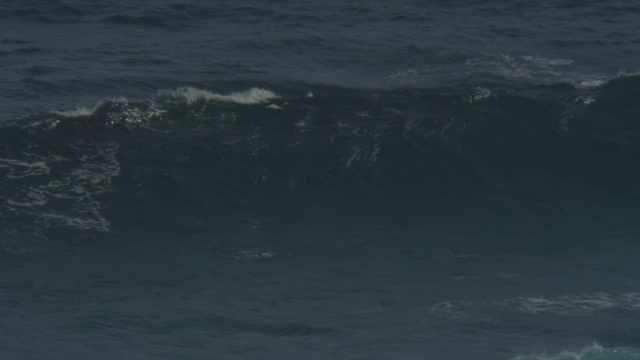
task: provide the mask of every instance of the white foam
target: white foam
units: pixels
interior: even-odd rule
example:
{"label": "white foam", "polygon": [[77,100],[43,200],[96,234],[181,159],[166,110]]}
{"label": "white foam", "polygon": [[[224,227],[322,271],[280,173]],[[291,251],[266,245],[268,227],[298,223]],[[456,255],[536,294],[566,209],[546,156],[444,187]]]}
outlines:
{"label": "white foam", "polygon": [[464,98],[464,101],[468,103],[472,103],[483,99],[489,98],[492,94],[493,93],[489,90],[484,88],[479,87],[474,90],[472,94],[469,95]]}
{"label": "white foam", "polygon": [[381,144],[377,144],[372,147],[362,149],[359,147],[354,147],[351,151],[348,156],[345,160],[345,168],[349,168],[356,164],[361,164],[365,165],[370,168],[373,168],[377,162],[379,153],[381,148]]}
{"label": "white foam", "polygon": [[602,294],[603,295],[590,297],[584,296],[563,297],[554,299],[536,298],[527,298],[519,300],[516,303],[520,311],[525,313],[534,315],[539,313],[548,312],[563,315],[575,316],[580,315],[587,315],[597,311],[609,309],[616,305],[606,295]]}
{"label": "white foam", "polygon": [[438,318],[447,318],[451,320],[463,320],[468,317],[467,313],[518,312],[533,316],[548,314],[553,314],[565,316],[587,316],[598,312],[622,309],[636,313],[640,313],[640,293],[631,292],[614,294],[604,293],[592,293],[574,294],[556,297],[526,297],[484,302],[462,301],[445,301],[426,308],[429,314]]}
{"label": "white foam", "polygon": [[[0,160],[0,168],[9,168],[8,178],[16,183],[16,190],[10,197],[0,196],[4,200],[3,207],[11,212],[27,214],[35,217],[37,221],[48,227],[66,226],[84,230],[89,229],[108,232],[110,224],[101,214],[101,204],[95,196],[111,191],[111,180],[120,174],[120,167],[115,156],[119,146],[117,142],[89,144],[79,141],[66,145],[82,156],[72,159],[67,159],[57,156],[39,156],[35,154],[26,154],[36,159],[32,163],[10,159]],[[49,175],[40,178],[41,184],[27,184],[22,187],[20,177]],[[77,163],[72,169],[65,172],[54,165],[61,162]],[[54,206],[46,207],[51,202]]]}
{"label": "white foam", "polygon": [[266,251],[262,252],[254,251],[239,251],[234,254],[235,259],[252,260],[267,260],[275,257],[279,254],[273,251]]}
{"label": "white foam", "polygon": [[468,311],[475,305],[469,301],[457,301],[446,301],[422,308],[435,320],[443,320],[457,322],[464,322],[472,320],[479,320],[482,318],[476,313],[472,313]]}
{"label": "white foam", "polygon": [[467,60],[465,64],[467,67],[502,76],[511,79],[536,79],[543,82],[556,81],[565,76],[563,71],[559,72],[556,68],[565,67],[573,63],[571,59],[549,58],[528,55],[522,56],[515,56],[507,54],[488,54],[480,57]]}
{"label": "white foam", "polygon": [[[274,92],[260,88],[252,88],[246,91],[237,92],[233,92],[229,94],[220,94],[191,87],[183,87],[173,90],[165,90],[160,92],[160,96],[166,96],[184,99],[190,104],[201,100],[226,102],[247,105],[264,103],[270,100],[280,98]],[[93,108],[85,107],[78,107],[74,109],[66,110],[51,110],[51,113],[66,117],[73,117],[92,116],[102,106],[106,103],[111,102],[127,104],[128,100],[123,97],[115,97],[99,101]],[[144,122],[135,120],[159,115],[163,112],[151,106],[151,109],[147,109],[148,114],[136,113],[141,111],[134,109],[124,109],[122,115],[132,119],[130,122]],[[270,107],[273,109],[281,109],[281,107]],[[309,92],[308,97],[313,95]]]}
{"label": "white foam", "polygon": [[588,79],[590,80],[585,80],[579,81],[574,83],[574,87],[578,89],[591,89],[600,87],[606,84],[610,81],[606,79]]}
{"label": "white foam", "polygon": [[31,163],[27,162],[20,161],[15,159],[8,159],[0,158],[0,169],[4,168],[9,169],[6,177],[10,179],[14,179],[26,177],[31,176],[40,176],[49,174],[51,169],[44,161],[36,161]]}
{"label": "white foam", "polygon": [[596,98],[592,96],[587,96],[585,97],[579,97],[575,98],[574,102],[580,105],[586,106],[596,101]]}
{"label": "white foam", "polygon": [[30,208],[34,206],[42,206],[47,203],[46,199],[40,194],[36,193],[29,193],[25,195],[32,201],[25,200],[24,198],[21,202],[10,199],[6,199],[6,205],[10,207],[23,207]]}
{"label": "white foam", "polygon": [[215,93],[191,87],[184,87],[174,90],[164,91],[160,94],[174,97],[183,98],[190,104],[202,100],[210,100],[240,104],[246,105],[263,103],[279,97],[275,93],[269,90],[258,88],[253,88],[249,90],[241,92],[235,92],[225,95]]}
{"label": "white foam", "polygon": [[105,218],[101,216],[99,212],[94,212],[91,217],[83,216],[85,217],[77,216],[78,217],[64,215],[53,213],[47,213],[42,215],[43,222],[49,227],[62,227],[60,226],[71,227],[80,230],[96,230],[105,232],[109,230],[110,224]]}
{"label": "white foam", "polygon": [[411,69],[403,70],[396,71],[395,73],[388,76],[389,78],[394,79],[398,78],[415,77],[426,71],[426,69],[420,70],[412,68]]}
{"label": "white foam", "polygon": [[554,354],[550,354],[546,352],[542,352],[536,355],[520,355],[512,359],[514,360],[594,360],[617,359],[621,360],[640,359],[640,353],[638,349],[627,347],[606,348],[593,341],[593,343],[578,350],[565,350]]}
{"label": "white foam", "polygon": [[94,112],[96,107],[92,108],[82,107],[78,107],[78,108],[71,110],[62,110],[64,111],[53,110],[51,111],[52,113],[66,117],[73,117],[88,116],[90,115]]}
{"label": "white foam", "polygon": [[542,313],[553,313],[568,316],[575,316],[588,315],[600,311],[616,308],[623,308],[632,311],[638,311],[640,308],[640,294],[636,293],[608,294],[606,293],[593,293],[589,294],[583,294],[569,295],[552,298],[535,297],[514,299],[509,301],[504,305],[510,305],[527,314],[534,315]]}
{"label": "white foam", "polygon": [[578,89],[591,89],[598,88],[602,86],[607,84],[612,81],[627,77],[636,76],[640,76],[640,72],[621,72],[616,75],[609,77],[594,77],[573,82],[573,86]]}
{"label": "white foam", "polygon": [[569,65],[574,63],[574,61],[569,59],[555,58],[550,58],[535,56],[526,55],[521,57],[522,59],[535,65],[544,67],[557,66],[564,66]]}
{"label": "white foam", "polygon": [[[575,78],[573,71],[574,61],[570,59],[545,57],[541,56],[500,54],[480,54],[480,56],[469,59],[459,66],[449,67],[412,68],[398,71],[387,78],[400,80],[407,79],[426,81],[436,80],[444,78],[448,79],[460,76],[464,78],[478,74],[487,74],[511,80],[524,80],[544,84],[569,81]],[[471,98],[467,100],[475,100]]]}

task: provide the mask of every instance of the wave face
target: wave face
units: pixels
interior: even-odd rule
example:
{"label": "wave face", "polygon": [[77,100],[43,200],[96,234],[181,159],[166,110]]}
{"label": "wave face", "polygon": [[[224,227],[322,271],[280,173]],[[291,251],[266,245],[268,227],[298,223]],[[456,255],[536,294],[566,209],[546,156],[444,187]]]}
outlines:
{"label": "wave face", "polygon": [[[447,212],[491,212],[521,204],[512,216],[525,218],[536,212],[584,214],[591,206],[602,206],[613,197],[623,199],[636,209],[640,186],[638,104],[638,77],[616,79],[596,89],[542,88],[533,96],[521,93],[480,88],[459,92],[416,90],[376,92],[320,88],[304,97],[278,96],[272,91],[257,88],[224,96],[194,88],[162,92],[153,100],[132,102],[121,99],[101,101],[95,108],[37,114],[9,122],[1,130],[4,146],[2,161],[5,224],[21,224],[29,216],[44,228],[64,226],[108,231],[110,223],[99,210],[120,194],[147,187],[153,193],[172,191],[176,198],[209,200],[191,212],[200,216],[222,204],[262,199],[306,202],[316,197],[345,206],[379,208],[381,218],[404,217],[423,222],[427,213],[453,216]],[[140,203],[156,201],[150,193],[136,199]],[[171,201],[162,208],[173,208]]]}

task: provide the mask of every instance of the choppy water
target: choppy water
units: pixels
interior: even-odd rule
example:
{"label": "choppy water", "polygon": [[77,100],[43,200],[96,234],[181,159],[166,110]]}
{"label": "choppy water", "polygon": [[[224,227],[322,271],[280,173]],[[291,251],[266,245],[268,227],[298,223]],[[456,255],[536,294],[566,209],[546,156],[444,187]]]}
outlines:
{"label": "choppy water", "polygon": [[0,233],[0,354],[7,359],[401,358],[408,359],[632,359],[640,358],[640,293],[637,270],[640,206],[640,78],[637,74],[640,7],[631,1],[562,1],[551,4],[476,2],[441,3],[364,1],[318,3],[169,1],[151,2],[6,1],[0,7]]}

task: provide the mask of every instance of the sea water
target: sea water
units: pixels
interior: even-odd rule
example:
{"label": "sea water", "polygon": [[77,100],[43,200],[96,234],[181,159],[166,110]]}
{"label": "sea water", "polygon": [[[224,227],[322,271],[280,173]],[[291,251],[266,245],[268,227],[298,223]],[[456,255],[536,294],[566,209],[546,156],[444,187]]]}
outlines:
{"label": "sea water", "polygon": [[640,225],[640,27],[640,6],[634,1],[481,2],[477,1],[239,1],[3,1],[0,8],[0,359],[542,359],[623,360],[640,358]]}

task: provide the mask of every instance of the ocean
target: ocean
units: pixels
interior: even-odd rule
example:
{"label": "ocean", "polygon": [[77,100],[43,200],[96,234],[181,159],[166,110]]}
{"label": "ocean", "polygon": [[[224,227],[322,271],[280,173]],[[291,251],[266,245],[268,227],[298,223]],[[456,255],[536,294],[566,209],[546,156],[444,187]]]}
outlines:
{"label": "ocean", "polygon": [[2,0],[0,10],[0,359],[249,359],[639,360],[640,354],[640,4],[634,0],[483,1],[349,0],[305,1],[103,0]]}

